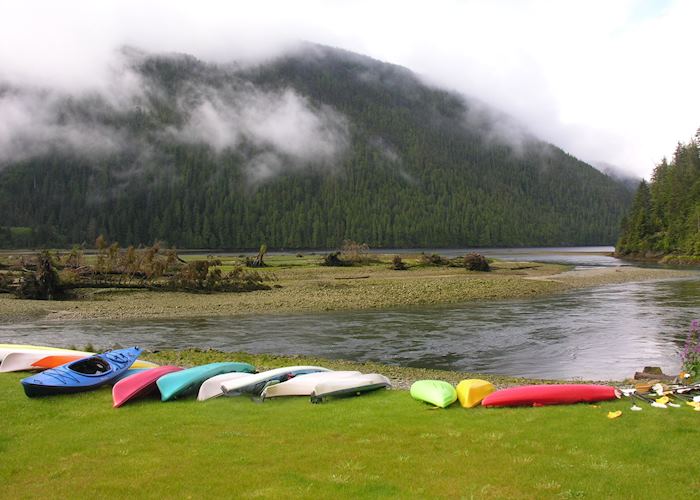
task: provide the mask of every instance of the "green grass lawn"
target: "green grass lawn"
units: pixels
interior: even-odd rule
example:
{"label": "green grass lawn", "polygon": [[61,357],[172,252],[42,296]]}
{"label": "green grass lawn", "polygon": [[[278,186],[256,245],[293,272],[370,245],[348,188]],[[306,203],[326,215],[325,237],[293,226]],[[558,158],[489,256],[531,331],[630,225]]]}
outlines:
{"label": "green grass lawn", "polygon": [[[412,400],[406,391],[386,391],[313,405],[305,398],[272,400],[261,404],[244,397],[218,399],[202,403],[189,399],[166,403],[148,399],[112,409],[110,389],[69,396],[27,399],[19,384],[22,374],[1,374],[0,379],[0,498],[100,496],[106,498],[324,497],[409,497],[630,498],[693,497],[700,487],[696,447],[700,439],[700,414],[688,408],[661,410],[646,406],[642,412],[629,412],[630,401],[560,407],[466,410],[456,406],[439,411]],[[606,418],[607,411],[623,409],[623,416],[613,421]]]}

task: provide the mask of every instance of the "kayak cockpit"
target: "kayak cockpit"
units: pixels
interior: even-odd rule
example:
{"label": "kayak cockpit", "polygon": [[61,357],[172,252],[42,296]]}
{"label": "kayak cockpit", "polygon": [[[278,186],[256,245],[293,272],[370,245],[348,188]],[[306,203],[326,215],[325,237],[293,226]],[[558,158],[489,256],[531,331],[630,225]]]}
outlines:
{"label": "kayak cockpit", "polygon": [[103,375],[111,370],[111,365],[99,357],[95,356],[77,361],[69,366],[70,370],[85,375]]}

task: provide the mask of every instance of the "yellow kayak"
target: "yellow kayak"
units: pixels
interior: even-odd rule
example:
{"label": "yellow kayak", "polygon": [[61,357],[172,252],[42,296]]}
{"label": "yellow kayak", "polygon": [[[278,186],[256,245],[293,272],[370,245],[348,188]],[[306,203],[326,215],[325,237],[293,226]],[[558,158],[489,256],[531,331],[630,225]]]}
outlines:
{"label": "yellow kayak", "polygon": [[467,408],[471,408],[478,405],[488,395],[495,391],[495,387],[488,381],[477,379],[466,379],[468,380],[463,380],[457,385],[456,390],[458,399],[462,407]]}

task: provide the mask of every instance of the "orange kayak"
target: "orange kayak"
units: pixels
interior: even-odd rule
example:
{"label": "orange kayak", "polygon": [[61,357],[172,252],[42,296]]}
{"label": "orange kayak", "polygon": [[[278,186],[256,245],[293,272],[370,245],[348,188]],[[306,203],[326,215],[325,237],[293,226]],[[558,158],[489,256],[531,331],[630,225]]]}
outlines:
{"label": "orange kayak", "polygon": [[32,363],[32,367],[44,369],[48,369],[57,367],[70,362],[80,359],[85,356],[69,355],[55,355],[51,356],[47,356],[36,361]]}

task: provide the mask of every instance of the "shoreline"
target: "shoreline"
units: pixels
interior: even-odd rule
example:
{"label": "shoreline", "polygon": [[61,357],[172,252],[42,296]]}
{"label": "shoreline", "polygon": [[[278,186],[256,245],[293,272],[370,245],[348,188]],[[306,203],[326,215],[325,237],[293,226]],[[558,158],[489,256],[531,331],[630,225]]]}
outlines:
{"label": "shoreline", "polygon": [[607,380],[559,379],[529,378],[487,373],[477,373],[464,371],[414,367],[369,361],[355,361],[344,359],[333,359],[311,356],[293,355],[256,354],[245,352],[229,352],[212,349],[177,349],[144,353],[142,358],[162,365],[171,364],[179,366],[194,366],[209,363],[235,360],[253,364],[260,372],[282,366],[305,365],[321,366],[334,370],[355,370],[364,373],[379,373],[390,379],[393,389],[407,391],[414,381],[426,379],[436,379],[446,381],[456,386],[461,380],[478,378],[489,381],[499,389],[515,386],[554,383],[590,383],[620,386],[624,381]]}
{"label": "shoreline", "polygon": [[198,318],[283,313],[303,313],[394,308],[433,305],[445,305],[487,300],[522,299],[556,294],[570,290],[612,284],[693,277],[698,275],[697,271],[648,268],[627,266],[572,270],[571,266],[555,264],[496,261],[490,273],[468,272],[460,268],[431,267],[413,268],[407,271],[393,271],[380,264],[338,268],[318,266],[274,266],[260,270],[272,280],[273,289],[253,292],[197,294],[178,292],[120,290],[109,289],[84,292],[82,298],[62,301],[37,301],[16,299],[8,294],[0,294],[0,321],[10,323],[20,321],[43,320],[53,321],[98,319],[109,320]]}

